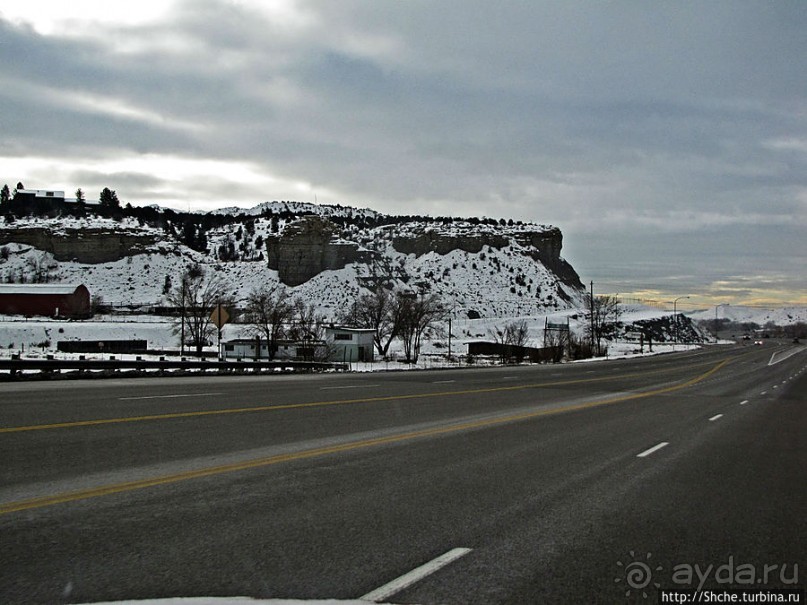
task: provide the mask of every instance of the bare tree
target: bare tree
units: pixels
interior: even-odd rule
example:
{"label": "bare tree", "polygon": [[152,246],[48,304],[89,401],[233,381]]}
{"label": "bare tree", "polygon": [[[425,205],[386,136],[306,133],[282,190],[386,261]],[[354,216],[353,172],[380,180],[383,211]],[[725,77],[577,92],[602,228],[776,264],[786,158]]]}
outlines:
{"label": "bare tree", "polygon": [[523,361],[524,353],[524,348],[527,344],[529,340],[529,328],[526,320],[522,319],[505,324],[504,328],[496,326],[488,331],[489,335],[499,347],[499,352],[502,363],[511,358],[515,358],[517,362]]}
{"label": "bare tree", "polygon": [[784,326],[783,330],[786,337],[795,339],[799,339],[807,337],[807,323],[800,321],[796,322],[796,323]]}
{"label": "bare tree", "polygon": [[190,266],[185,272],[179,284],[169,292],[167,298],[170,304],[180,309],[180,320],[173,330],[178,333],[196,350],[197,355],[201,354],[203,347],[207,345],[217,331],[210,317],[213,310],[218,303],[228,307],[232,307],[232,300],[227,295],[223,282],[216,278],[206,279],[205,269],[198,264]]}
{"label": "bare tree", "polygon": [[386,356],[392,341],[396,338],[400,329],[402,306],[397,304],[395,293],[379,285],[376,289],[359,297],[340,318],[341,322],[353,325],[357,327],[370,328],[374,330],[374,344],[379,355]]}
{"label": "bare tree", "polygon": [[103,312],[108,309],[104,302],[103,295],[96,293],[91,296],[90,307],[90,315],[94,316]]}
{"label": "bare tree", "polygon": [[292,306],[293,318],[289,334],[291,338],[302,344],[303,356],[306,360],[314,360],[317,356],[317,345],[323,341],[326,317],[318,312],[316,306],[312,303],[306,304],[303,300],[298,298],[294,302]]}
{"label": "bare tree", "polygon": [[528,324],[525,318],[508,323],[505,329],[509,343],[513,347],[514,355],[519,363],[523,361],[524,353],[524,349],[528,343],[530,334]]}
{"label": "bare tree", "polygon": [[268,355],[270,359],[274,357],[278,346],[278,340],[283,337],[285,326],[293,316],[294,306],[289,293],[284,286],[264,284],[253,289],[247,298],[245,312],[245,320],[254,336],[264,338],[268,344]]}
{"label": "bare tree", "polygon": [[599,355],[603,353],[602,339],[614,332],[621,316],[618,297],[609,295],[594,296],[593,302],[590,293],[586,297],[587,315],[586,334],[592,344],[592,355]]}
{"label": "bare tree", "polygon": [[544,340],[543,347],[552,349],[551,358],[553,363],[558,363],[562,360],[565,353],[571,346],[569,330],[545,330],[544,335]]}
{"label": "bare tree", "polygon": [[499,326],[494,326],[488,329],[488,336],[497,346],[499,354],[499,359],[502,364],[506,363],[506,359],[510,357],[509,348],[507,341],[507,337],[505,329]]}
{"label": "bare tree", "polygon": [[395,297],[395,301],[400,317],[400,325],[398,336],[403,343],[405,358],[408,363],[416,363],[418,359],[424,334],[428,331],[437,328],[437,324],[445,314],[445,310],[439,298],[433,294],[418,294],[399,292]]}

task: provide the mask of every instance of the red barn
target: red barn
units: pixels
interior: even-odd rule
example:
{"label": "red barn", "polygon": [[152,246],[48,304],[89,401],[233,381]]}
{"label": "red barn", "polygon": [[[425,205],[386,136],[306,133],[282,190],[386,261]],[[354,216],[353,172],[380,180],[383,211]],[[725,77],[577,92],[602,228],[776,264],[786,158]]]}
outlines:
{"label": "red barn", "polygon": [[78,284],[0,284],[0,314],[33,315],[55,317],[86,317],[90,315],[90,292],[84,285]]}

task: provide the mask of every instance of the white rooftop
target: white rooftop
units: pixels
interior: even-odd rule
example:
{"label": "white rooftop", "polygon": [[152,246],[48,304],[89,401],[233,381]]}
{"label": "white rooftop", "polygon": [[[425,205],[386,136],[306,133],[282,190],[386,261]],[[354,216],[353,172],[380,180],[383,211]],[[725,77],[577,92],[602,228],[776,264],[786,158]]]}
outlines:
{"label": "white rooftop", "polygon": [[74,293],[81,284],[73,283],[74,284],[52,283],[47,284],[0,284],[0,294],[70,294]]}
{"label": "white rooftop", "polygon": [[65,192],[60,190],[50,190],[28,189],[19,189],[17,193],[29,194],[33,194],[38,197],[48,197],[65,198]]}

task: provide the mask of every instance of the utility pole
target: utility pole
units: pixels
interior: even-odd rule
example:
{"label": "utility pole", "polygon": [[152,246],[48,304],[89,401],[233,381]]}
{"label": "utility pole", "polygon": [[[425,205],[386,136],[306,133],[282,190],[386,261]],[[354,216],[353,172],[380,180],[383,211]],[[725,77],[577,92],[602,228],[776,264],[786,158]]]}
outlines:
{"label": "utility pole", "polygon": [[222,331],[221,327],[223,325],[221,321],[222,309],[220,300],[218,300],[216,306],[216,312],[218,320],[217,331],[218,336],[217,349],[218,352],[217,357],[218,361],[222,361],[221,339]]}
{"label": "utility pole", "polygon": [[452,333],[451,335],[452,327],[452,319],[450,315],[449,314],[448,323],[448,359],[449,365],[451,362],[451,343]]}
{"label": "utility pole", "polygon": [[673,330],[673,339],[674,337],[673,346],[673,350],[675,350],[675,347],[678,341],[678,327],[677,308],[677,304],[678,300],[685,299],[689,299],[691,296],[681,296],[674,299],[673,304],[673,319],[674,323]]}
{"label": "utility pole", "polygon": [[180,354],[181,358],[184,357],[185,335],[185,297],[186,289],[185,278],[183,277],[181,296],[181,333]]}
{"label": "utility pole", "polygon": [[590,319],[591,341],[591,349],[592,357],[596,356],[595,355],[594,349],[595,335],[595,323],[594,314],[595,304],[594,299],[593,280],[591,280],[590,285]]}

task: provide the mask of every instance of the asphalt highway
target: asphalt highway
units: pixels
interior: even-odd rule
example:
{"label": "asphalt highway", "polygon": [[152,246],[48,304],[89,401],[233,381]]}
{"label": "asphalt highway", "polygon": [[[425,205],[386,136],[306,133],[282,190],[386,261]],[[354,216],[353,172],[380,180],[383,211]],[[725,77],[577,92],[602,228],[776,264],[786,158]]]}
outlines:
{"label": "asphalt highway", "polygon": [[130,379],[0,384],[0,603],[86,602],[185,596],[240,596],[305,599],[372,599],[380,602],[437,604],[657,602],[659,588],[805,588],[807,513],[807,347],[769,342],[764,346],[725,346],[634,360],[559,365],[366,374]]}

